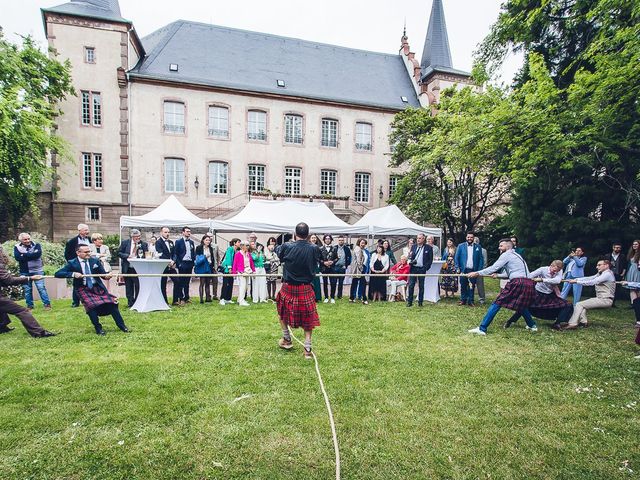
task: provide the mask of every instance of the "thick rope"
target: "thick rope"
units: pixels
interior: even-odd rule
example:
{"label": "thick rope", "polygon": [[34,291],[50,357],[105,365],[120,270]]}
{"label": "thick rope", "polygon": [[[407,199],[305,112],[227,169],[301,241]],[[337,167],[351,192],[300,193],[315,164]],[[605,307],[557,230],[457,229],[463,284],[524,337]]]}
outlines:
{"label": "thick rope", "polygon": [[[315,367],[321,389],[327,410],[331,429],[335,455],[336,475],[336,480],[340,480],[341,474],[341,467],[340,454],[336,430],[334,418],[329,400],[320,371],[317,357],[312,349],[311,353],[315,363]],[[292,330],[289,326],[288,328],[292,338],[304,348],[304,344],[294,335]]]}

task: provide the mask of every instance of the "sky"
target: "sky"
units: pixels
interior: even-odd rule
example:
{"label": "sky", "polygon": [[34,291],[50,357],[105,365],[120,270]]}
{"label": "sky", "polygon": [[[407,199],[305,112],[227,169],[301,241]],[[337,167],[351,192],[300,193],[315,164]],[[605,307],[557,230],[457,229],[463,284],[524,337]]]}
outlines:
{"label": "sky", "polygon": [[[122,16],[132,21],[141,38],[171,22],[179,19],[196,21],[361,49],[387,53],[397,53],[405,21],[410,46],[420,60],[433,0],[326,0],[318,1],[280,0],[276,2],[261,0],[243,0],[239,2],[204,0],[119,0]],[[471,71],[474,50],[488,33],[491,25],[496,21],[503,0],[443,0],[453,64],[454,68]],[[65,3],[65,0],[0,0],[0,25],[9,41],[18,42],[20,35],[32,35],[42,46],[46,45],[40,9]],[[521,63],[521,58],[511,55],[505,62],[499,80],[508,84]]]}

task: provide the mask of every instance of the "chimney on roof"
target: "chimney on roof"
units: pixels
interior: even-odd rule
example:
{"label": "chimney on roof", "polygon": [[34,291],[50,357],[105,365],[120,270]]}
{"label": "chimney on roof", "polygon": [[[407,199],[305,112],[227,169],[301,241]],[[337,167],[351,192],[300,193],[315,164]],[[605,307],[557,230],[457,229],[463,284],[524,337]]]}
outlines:
{"label": "chimney on roof", "polygon": [[452,68],[452,63],[447,31],[442,0],[433,0],[431,12],[420,65],[423,73],[429,67],[445,67]]}

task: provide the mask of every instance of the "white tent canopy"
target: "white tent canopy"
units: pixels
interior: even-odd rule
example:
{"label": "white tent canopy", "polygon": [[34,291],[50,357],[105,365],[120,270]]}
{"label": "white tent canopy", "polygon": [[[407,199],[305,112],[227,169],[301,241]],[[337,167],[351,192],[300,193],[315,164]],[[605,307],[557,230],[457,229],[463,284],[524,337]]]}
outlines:
{"label": "white tent canopy", "polygon": [[204,220],[198,217],[181,204],[181,203],[175,196],[171,195],[163,203],[153,210],[143,215],[137,216],[120,216],[120,228],[129,227],[160,227],[164,226],[171,227],[180,227],[187,226],[193,228],[210,228],[210,220]]}
{"label": "white tent canopy", "polygon": [[369,234],[375,236],[414,236],[420,233],[437,237],[442,237],[442,231],[440,228],[420,226],[412,221],[395,205],[388,205],[388,206],[368,211],[364,216],[353,225],[357,232],[361,234]]}
{"label": "white tent canopy", "polygon": [[276,233],[293,233],[297,224],[303,221],[309,225],[311,233],[339,233],[348,234],[353,232],[353,227],[340,219],[331,212],[327,205],[321,202],[302,202],[289,200],[279,201],[252,199],[238,214],[224,221],[213,220],[210,227],[216,232],[242,232],[246,231]]}

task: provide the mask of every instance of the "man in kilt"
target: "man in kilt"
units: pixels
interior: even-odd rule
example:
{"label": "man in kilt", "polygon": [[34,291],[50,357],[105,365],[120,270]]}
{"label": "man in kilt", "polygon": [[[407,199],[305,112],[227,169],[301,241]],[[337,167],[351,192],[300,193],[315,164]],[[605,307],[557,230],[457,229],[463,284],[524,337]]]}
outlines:
{"label": "man in kilt", "polygon": [[[551,327],[556,330],[560,330],[560,323],[569,319],[573,311],[571,303],[561,298],[559,288],[563,274],[563,261],[554,259],[548,267],[541,267],[529,274],[528,278],[532,279],[536,283],[535,288],[535,300],[528,309],[534,317],[556,321]],[[508,328],[516,322],[522,315],[517,311],[504,325],[504,328]]]}
{"label": "man in kilt", "polygon": [[292,340],[288,327],[295,328],[302,328],[305,334],[304,349],[304,359],[312,359],[311,346],[312,329],[320,325],[312,282],[314,278],[316,265],[322,260],[322,255],[319,247],[309,242],[309,226],[305,223],[299,223],[295,229],[296,241],[283,244],[277,248],[277,255],[284,266],[283,281],[282,286],[276,298],[277,308],[283,336],[279,341],[279,346],[287,351],[293,347]]}
{"label": "man in kilt", "polygon": [[119,329],[125,333],[129,332],[119,311],[116,297],[110,294],[99,277],[84,276],[93,274],[102,275],[106,278],[111,277],[104,270],[100,261],[92,257],[88,245],[79,245],[76,250],[76,258],[72,259],[63,267],[55,273],[55,278],[73,278],[74,288],[77,292],[80,300],[98,335],[102,336],[106,334],[99,320],[99,316],[111,315]]}
{"label": "man in kilt", "polygon": [[[481,275],[491,275],[497,277],[510,279],[503,290],[489,308],[479,327],[469,330],[469,333],[486,336],[487,329],[496,315],[502,307],[521,313],[527,324],[527,329],[533,332],[537,331],[537,327],[528,309],[532,305],[536,298],[535,283],[532,279],[528,278],[529,272],[527,265],[522,256],[514,251],[512,240],[507,238],[501,240],[499,244],[500,256],[492,266],[478,271],[469,273],[468,277],[475,278]],[[500,271],[504,272],[497,275]]]}

